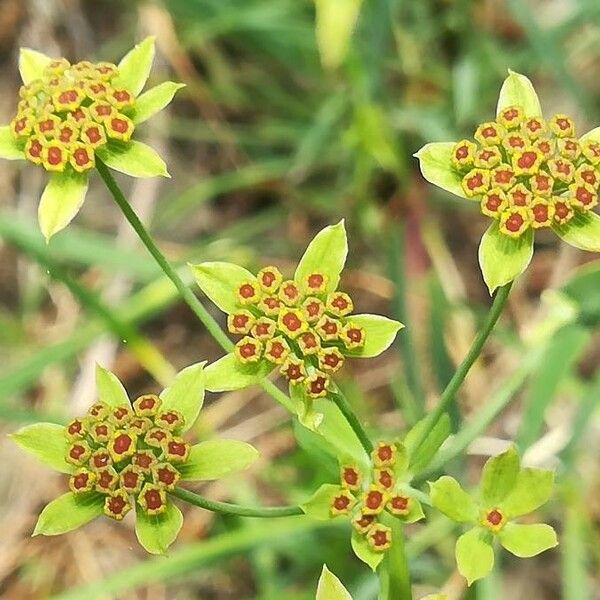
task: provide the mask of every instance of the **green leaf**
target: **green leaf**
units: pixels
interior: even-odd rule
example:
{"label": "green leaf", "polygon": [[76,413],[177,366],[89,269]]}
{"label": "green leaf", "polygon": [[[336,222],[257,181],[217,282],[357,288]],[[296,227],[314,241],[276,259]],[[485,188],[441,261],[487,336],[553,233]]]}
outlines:
{"label": "green leaf", "polygon": [[351,540],[351,546],[356,556],[370,567],[374,571],[375,571],[384,558],[384,552],[378,552],[372,549],[365,536],[361,535],[357,532],[353,530]]}
{"label": "green leaf", "polygon": [[205,385],[204,368],[206,361],[191,365],[185,368],[178,373],[171,386],[162,391],[160,395],[163,410],[176,410],[185,418],[185,424],[182,430],[186,431],[194,424],[203,405],[204,399]]}
{"label": "green leaf", "polygon": [[343,220],[335,225],[326,227],[319,232],[309,244],[300,260],[293,279],[302,286],[309,275],[317,272],[327,275],[328,279],[325,292],[331,292],[337,289],[342,271],[344,267],[348,251],[347,239],[344,221]]}
{"label": "green leaf", "polygon": [[425,469],[430,463],[441,446],[449,436],[451,432],[451,423],[448,414],[444,413],[433,428],[422,442],[418,452],[414,446],[415,442],[421,438],[424,429],[428,427],[430,418],[426,417],[415,424],[407,434],[404,441],[410,459],[409,466],[412,473],[416,473]]}
{"label": "green leaf", "polygon": [[188,461],[180,466],[179,470],[183,480],[215,480],[234,472],[244,470],[258,458],[259,452],[252,446],[244,442],[233,440],[210,440],[192,446]]}
{"label": "green leaf", "polygon": [[45,67],[53,60],[51,58],[40,52],[27,48],[21,48],[19,55],[19,70],[23,83],[27,84],[34,80],[41,78]]}
{"label": "green leaf", "polygon": [[600,140],[600,127],[597,127],[589,131],[580,138],[579,142],[582,144],[587,141],[594,141],[599,142]]}
{"label": "green leaf", "polygon": [[558,541],[556,533],[552,527],[546,524],[525,524],[507,523],[499,534],[500,542],[504,548],[516,556],[522,558],[532,557],[558,545]]}
{"label": "green leaf", "polygon": [[365,343],[363,347],[356,350],[351,351],[352,357],[368,358],[377,356],[386,350],[393,342],[396,337],[397,332],[405,326],[401,323],[381,315],[369,314],[349,315],[348,320],[365,330]]}
{"label": "green leaf", "polygon": [[25,159],[24,151],[20,148],[11,131],[9,126],[2,126],[0,129],[0,158],[10,160],[18,160]]}
{"label": "green leaf", "polygon": [[177,506],[168,500],[166,510],[162,513],[158,515],[147,515],[140,507],[136,507],[136,518],[135,531],[139,542],[146,551],[152,554],[165,554],[171,544],[175,541],[183,523],[183,515]]}
{"label": "green leaf", "polygon": [[510,447],[508,450],[498,455],[487,460],[484,466],[480,485],[482,500],[485,507],[493,508],[499,504],[507,495],[512,489],[516,481],[520,468],[520,459],[515,447]]}
{"label": "green leaf", "polygon": [[311,498],[304,503],[299,505],[305,514],[317,520],[328,520],[333,518],[330,512],[331,503],[334,497],[341,492],[341,488],[339,485],[329,484],[322,484],[316,491]]}
{"label": "green leaf", "polygon": [[85,199],[88,187],[88,178],[87,174],[78,173],[69,168],[61,173],[53,173],[42,195],[38,209],[38,219],[41,230],[47,242],[55,234],[67,226],[79,211]]}
{"label": "green leaf", "polygon": [[103,514],[104,496],[95,492],[76,494],[69,492],[57,498],[44,507],[40,514],[32,536],[43,535],[50,536],[59,535],[81,527],[97,517]]}
{"label": "green leaf", "polygon": [[350,42],[360,11],[362,0],[315,0],[316,18],[316,37],[322,65],[326,68],[336,68],[343,62],[348,50]]}
{"label": "green leaf", "polygon": [[527,117],[542,117],[542,112],[538,96],[530,80],[525,76],[509,69],[509,76],[505,79],[500,92],[497,108],[497,115],[504,109],[510,106],[517,105],[522,107]]}
{"label": "green leaf", "polygon": [[256,277],[243,267],[231,263],[223,262],[207,262],[196,265],[189,265],[192,269],[197,282],[200,288],[219,309],[228,314],[235,312],[241,308],[236,296],[237,290],[243,283],[250,282],[256,283]]}
{"label": "green leaf", "polygon": [[454,478],[447,476],[442,476],[435,482],[430,482],[430,493],[433,506],[454,521],[461,523],[476,523],[478,516],[478,506],[471,496],[466,492]]}
{"label": "green leaf", "polygon": [[344,458],[344,460],[351,460],[364,468],[370,464],[370,460],[357,436],[344,417],[337,405],[329,399],[324,398],[312,401],[313,408],[317,413],[323,416],[318,428],[318,432],[335,450],[335,454]]}
{"label": "green leaf", "polygon": [[569,222],[562,225],[554,224],[553,229],[562,240],[571,245],[579,249],[591,252],[600,252],[600,216],[592,212],[585,212],[575,209],[575,213],[573,218]]}
{"label": "green leaf", "polygon": [[245,388],[258,383],[273,370],[273,365],[265,360],[261,360],[256,363],[241,363],[233,353],[224,356],[215,362],[210,364],[206,367],[204,372],[205,378],[205,386],[208,391],[215,392],[231,391]]}
{"label": "green leaf", "polygon": [[519,472],[514,486],[510,493],[506,496],[501,505],[502,509],[506,512],[510,519],[530,513],[547,502],[552,493],[554,485],[554,472],[535,468],[524,468]]}
{"label": "green leaf", "polygon": [[65,460],[69,446],[69,442],[65,435],[65,427],[63,426],[51,423],[36,423],[24,427],[15,432],[10,434],[10,438],[18,445],[43,463],[60,472],[69,474],[75,472],[75,467]]}
{"label": "green leaf", "polygon": [[96,151],[97,156],[110,168],[133,177],[144,178],[159,176],[170,178],[165,162],[162,159],[151,147],[141,142],[135,140],[131,140],[127,142],[116,141],[112,140],[105,146]]}
{"label": "green leaf", "polygon": [[98,391],[98,395],[100,400],[108,405],[115,407],[124,406],[130,406],[129,398],[124,387],[118,378],[110,371],[97,364],[96,367],[96,384]]}
{"label": "green leaf", "polygon": [[[411,524],[416,522],[425,518],[425,515],[420,501],[413,497],[411,497],[411,501],[410,508],[408,514],[401,516],[394,517],[406,524]],[[410,492],[406,492],[407,495],[410,496]]]}
{"label": "green leaf", "polygon": [[488,533],[480,528],[474,528],[459,537],[456,544],[455,553],[457,565],[458,569],[462,576],[466,578],[469,586],[475,581],[485,577],[491,572],[494,562],[494,553]]}
{"label": "green leaf", "polygon": [[351,596],[341,582],[332,572],[328,570],[327,566],[323,565],[322,572],[318,584],[315,600],[352,600]]}
{"label": "green leaf", "polygon": [[419,159],[420,167],[423,177],[429,182],[462,198],[467,198],[461,185],[462,177],[458,171],[453,168],[452,161],[452,153],[453,149],[456,144],[453,142],[442,142],[438,143],[429,143],[422,147],[414,156]]}
{"label": "green leaf", "polygon": [[121,87],[126,89],[131,92],[136,96],[141,92],[149,76],[155,53],[155,38],[152,36],[146,38],[127,53],[118,64],[119,75],[114,80],[112,84],[115,88]]}
{"label": "green leaf", "polygon": [[130,117],[136,125],[144,122],[166,107],[173,99],[177,91],[185,87],[185,84],[177,83],[168,81],[160,84],[143,93],[137,98]]}
{"label": "green leaf", "polygon": [[491,294],[498,288],[512,281],[522,273],[528,266],[533,255],[533,247],[534,235],[532,229],[528,229],[523,235],[515,239],[500,232],[498,222],[494,221],[483,235],[479,248],[479,261],[484,280]]}

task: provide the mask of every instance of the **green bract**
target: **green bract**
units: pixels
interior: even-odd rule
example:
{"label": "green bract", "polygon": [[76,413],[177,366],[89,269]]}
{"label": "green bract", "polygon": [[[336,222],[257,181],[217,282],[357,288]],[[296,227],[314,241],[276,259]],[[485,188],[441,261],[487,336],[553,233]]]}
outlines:
{"label": "green bract", "polygon": [[52,59],[39,52],[25,48],[21,49],[19,67],[23,82],[16,114],[8,126],[0,127],[0,157],[11,160],[24,159],[41,166],[51,175],[41,198],[38,211],[40,228],[47,240],[66,226],[80,210],[87,191],[89,174],[99,158],[110,168],[135,177],[169,176],[164,162],[151,147],[131,139],[134,129],[170,103],[181,84],[165,82],[140,95],[148,79],[154,56],[154,38],[149,37],[133,48],[118,64],[83,61],[73,64],[64,59]]}
{"label": "green bract", "polygon": [[328,569],[326,565],[323,565],[322,573],[319,579],[315,600],[352,600],[351,596],[339,579]]}
{"label": "green bract", "polygon": [[314,400],[326,397],[335,392],[332,377],[343,365],[347,358],[365,358],[377,356],[390,346],[402,324],[380,315],[353,314],[354,306],[350,296],[337,290],[348,252],[345,224],[341,222],[320,231],[311,242],[300,260],[292,279],[285,279],[276,266],[264,267],[256,276],[238,265],[221,262],[210,262],[192,266],[198,285],[215,305],[228,315],[229,332],[243,336],[232,352],[206,368],[207,389],[214,391],[236,390],[258,382],[276,368],[289,381],[290,395],[296,406],[299,419],[308,428],[317,429],[323,417],[313,409]]}
{"label": "green bract", "polygon": [[519,457],[515,449],[511,448],[505,452],[488,460],[484,466],[478,494],[476,498],[465,492],[454,478],[445,476],[430,484],[432,504],[451,519],[460,523],[468,523],[475,526],[459,538],[456,545],[456,558],[459,571],[467,580],[469,584],[488,575],[494,564],[493,541],[496,537],[505,549],[518,557],[531,557],[558,545],[556,534],[551,526],[544,524],[516,524],[513,520],[534,511],[548,500],[552,492],[554,477],[552,472],[540,469],[521,467]]}
{"label": "green bract", "polygon": [[[329,570],[324,564],[319,580],[315,600],[352,600],[352,597],[336,575]],[[420,599],[423,600],[447,600],[446,594],[430,594]]]}
{"label": "green bract", "polygon": [[204,362],[183,369],[170,386],[158,396],[147,394],[130,403],[124,388],[115,375],[101,367],[97,368],[98,402],[92,406],[85,417],[74,419],[65,427],[47,423],[34,424],[23,428],[10,436],[17,444],[54,469],[69,475],[69,492],[49,503],[40,515],[33,534],[56,535],[75,529],[103,514],[121,521],[133,507],[136,513],[136,534],[141,545],[150,553],[164,553],[176,538],[183,521],[182,513],[171,501],[169,492],[175,489],[179,481],[196,480],[212,480],[246,468],[257,458],[258,452],[251,446],[240,441],[210,440],[191,446],[180,437],[192,426],[202,406],[204,397]]}
{"label": "green bract", "polygon": [[479,249],[479,261],[484,279],[491,293],[496,289],[512,281],[526,269],[533,255],[534,234],[537,229],[552,228],[564,241],[580,249],[600,252],[600,217],[591,210],[598,204],[598,189],[600,182],[600,127],[577,139],[573,121],[566,115],[555,115],[546,122],[543,118],[538,97],[530,81],[525,76],[510,71],[500,91],[496,120],[481,124],[474,133],[475,141],[466,139],[456,143],[448,142],[427,144],[415,155],[419,160],[422,173],[426,180],[458,196],[479,202],[481,212],[494,220],[482,238]]}

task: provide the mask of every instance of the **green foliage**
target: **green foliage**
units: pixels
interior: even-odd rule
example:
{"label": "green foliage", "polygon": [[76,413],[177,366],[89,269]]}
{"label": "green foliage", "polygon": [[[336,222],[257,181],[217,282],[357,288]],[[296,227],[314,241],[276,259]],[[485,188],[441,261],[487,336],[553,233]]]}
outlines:
{"label": "green foliage", "polygon": [[24,151],[16,141],[11,131],[9,126],[2,126],[0,129],[0,158],[10,160],[21,160],[25,158]]}
{"label": "green foliage", "polygon": [[85,199],[88,187],[88,178],[87,174],[70,171],[52,174],[41,197],[38,209],[38,217],[40,228],[47,241],[69,224],[79,211]]}
{"label": "green foliage", "polygon": [[469,586],[475,581],[485,577],[491,572],[494,564],[494,552],[491,543],[491,535],[480,528],[473,528],[459,537],[456,544],[456,560],[458,569],[461,574],[467,581]]}
{"label": "green foliage", "polygon": [[499,534],[499,538],[502,546],[517,557],[526,558],[535,556],[558,545],[556,533],[551,526],[544,524],[524,524],[508,523]]}
{"label": "green foliage", "polygon": [[333,518],[330,511],[332,498],[340,491],[340,485],[324,484],[318,488],[318,489],[309,500],[300,505],[303,511],[312,518],[319,520],[327,520]]}
{"label": "green foliage", "polygon": [[315,600],[353,600],[349,593],[338,578],[328,569],[326,565],[323,565],[322,573],[319,579]]}
{"label": "green foliage", "polygon": [[193,426],[204,403],[205,382],[204,369],[205,361],[187,367],[180,371],[171,385],[162,391],[160,395],[163,410],[175,410],[181,414],[185,420],[185,424],[182,431],[186,431]]}
{"label": "green foliage", "polygon": [[332,292],[336,290],[339,284],[340,276],[345,264],[348,252],[348,245],[344,222],[341,221],[335,225],[327,227],[320,231],[309,244],[299,262],[295,272],[294,279],[299,285],[303,285],[310,274],[317,272],[326,275],[328,279],[325,288],[325,292]]}
{"label": "green foliage", "polygon": [[397,333],[405,325],[381,315],[367,314],[358,314],[349,316],[351,322],[365,330],[365,343],[363,347],[355,351],[352,351],[352,356],[364,358],[369,358],[377,356],[389,348],[394,341]]}
{"label": "green foliage", "polygon": [[116,407],[123,406],[129,406],[129,398],[125,389],[117,377],[111,372],[97,364],[96,367],[96,386],[98,390],[98,396],[100,400],[110,406]]}
{"label": "green foliage", "polygon": [[430,493],[432,502],[435,507],[451,519],[460,523],[474,523],[478,516],[478,510],[475,502],[468,493],[464,491],[460,485],[454,478],[447,476],[443,476],[436,481],[430,484]]}
{"label": "green foliage", "polygon": [[39,79],[44,69],[52,59],[41,52],[27,48],[21,48],[19,52],[19,69],[22,80],[25,85],[36,79]]}
{"label": "green foliage", "polygon": [[96,152],[99,158],[110,168],[130,176],[140,178],[146,178],[159,176],[166,177],[170,177],[165,163],[155,150],[142,142],[132,140],[126,143],[113,140]]}
{"label": "green foliage", "polygon": [[500,91],[497,107],[497,114],[508,107],[517,105],[523,107],[526,117],[542,117],[542,112],[539,100],[536,92],[530,80],[525,76],[509,69],[509,75],[505,80]]}
{"label": "green foliage", "polygon": [[213,392],[218,392],[235,390],[240,389],[257,384],[272,370],[272,365],[266,361],[262,360],[255,363],[241,363],[233,353],[229,353],[216,361],[208,365],[205,370],[205,381],[206,389]]}
{"label": "green foliage", "polygon": [[522,273],[528,267],[533,255],[533,233],[531,229],[521,236],[515,239],[505,235],[499,231],[498,222],[493,222],[482,237],[479,249],[479,262],[485,282],[491,294],[498,288],[512,281]]}
{"label": "green foliage", "polygon": [[170,546],[175,540],[183,524],[183,516],[179,508],[171,502],[168,502],[166,511],[158,515],[147,515],[143,510],[136,510],[135,532],[139,542],[144,548],[148,552],[152,554],[165,554]]}
{"label": "green foliage", "polygon": [[34,530],[33,535],[40,535],[51,536],[67,533],[84,525],[102,514],[104,502],[102,495],[95,492],[90,492],[82,494],[75,494],[69,492],[48,503],[40,514]]}
{"label": "green foliage", "polygon": [[139,96],[136,101],[131,114],[131,118],[136,125],[144,122],[162,110],[171,103],[177,91],[185,87],[185,84],[166,81],[150,89]]}
{"label": "green foliage", "polygon": [[418,159],[423,177],[429,182],[462,198],[466,198],[461,183],[461,175],[452,167],[451,158],[455,142],[431,142],[422,147],[414,156]]}
{"label": "green foliage", "polygon": [[115,81],[115,86],[120,86],[131,91],[137,97],[144,87],[149,76],[154,58],[155,50],[155,37],[147,37],[127,53],[118,64],[119,74]]}
{"label": "green foliage", "polygon": [[219,262],[211,262],[194,265],[190,265],[200,289],[205,293],[212,302],[224,312],[228,314],[234,312],[240,308],[236,295],[236,291],[243,283],[256,281],[256,277],[242,267],[231,263]]}
{"label": "green foliage", "polygon": [[577,211],[574,217],[567,223],[563,225],[555,225],[554,229],[559,236],[567,243],[582,250],[593,252],[600,252],[600,218],[597,214],[589,212],[585,213]]}
{"label": "green foliage", "polygon": [[360,535],[356,531],[352,531],[351,545],[354,552],[358,558],[366,564],[374,571],[376,570],[383,560],[384,556],[382,552],[375,552],[368,543],[365,537]]}
{"label": "green foliage", "polygon": [[179,468],[183,480],[215,480],[244,469],[253,463],[259,456],[257,450],[247,443],[234,440],[210,440],[192,446],[188,461]]}
{"label": "green foliage", "polygon": [[72,473],[74,469],[73,465],[67,462],[65,458],[69,444],[65,436],[65,428],[60,425],[49,423],[35,423],[22,428],[10,435],[11,439],[22,448],[45,464],[62,473]]}

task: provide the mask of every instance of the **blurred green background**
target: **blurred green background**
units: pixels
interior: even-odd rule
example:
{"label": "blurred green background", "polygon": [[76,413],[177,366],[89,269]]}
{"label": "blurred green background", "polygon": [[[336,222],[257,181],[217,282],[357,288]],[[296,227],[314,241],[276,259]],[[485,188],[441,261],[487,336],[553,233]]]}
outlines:
{"label": "blurred green background", "polygon": [[[133,205],[190,284],[186,263],[220,258],[254,267],[274,262],[289,272],[309,239],[322,225],[346,218],[350,236],[349,266],[343,281],[361,312],[382,312],[407,323],[394,348],[381,358],[343,370],[341,385],[374,436],[398,436],[431,406],[465,352],[490,301],[477,266],[477,243],[487,224],[470,204],[425,184],[411,155],[426,142],[459,139],[493,114],[500,85],[509,67],[532,77],[546,111],[573,114],[580,134],[600,123],[600,4],[595,0],[351,0],[229,0],[169,0],[162,2],[55,0],[2,0],[0,7],[0,121],[9,122],[16,104],[18,46],[30,46],[51,55],[116,61],[136,40],[155,34],[158,52],[152,83],[170,78],[188,84],[167,112],[137,132],[167,158],[172,180],[121,181]],[[451,599],[580,600],[600,598],[600,462],[600,372],[600,263],[551,237],[538,236],[534,262],[513,291],[507,313],[463,388],[453,419],[457,434],[443,450],[451,473],[474,484],[484,459],[515,439],[529,464],[557,469],[557,494],[541,515],[561,532],[561,547],[531,560],[517,561],[504,555],[491,578],[467,591],[453,564],[453,542],[458,532],[439,515],[409,530],[409,550],[418,594],[443,589]],[[4,163],[0,167],[0,428],[4,434],[35,420],[62,421],[85,410],[94,398],[94,362],[115,370],[132,395],[161,388],[177,369],[199,360],[218,358],[219,350],[137,242],[98,179],[93,184],[81,215],[47,247],[37,229],[36,210],[44,179],[41,170]],[[320,568],[325,561],[359,600],[375,599],[378,582],[350,552],[348,526],[293,518],[270,522],[217,516],[187,508],[184,529],[168,558],[150,558],[136,544],[132,526],[102,519],[65,537],[30,539],[38,510],[66,486],[63,478],[34,463],[3,436],[0,440],[0,597],[5,598],[95,598],[307,600],[313,598]],[[242,477],[197,488],[209,497],[249,504],[301,503],[321,483],[335,478],[335,466],[271,399],[250,388],[240,392],[210,396],[194,435],[231,437],[255,443],[263,459]]]}

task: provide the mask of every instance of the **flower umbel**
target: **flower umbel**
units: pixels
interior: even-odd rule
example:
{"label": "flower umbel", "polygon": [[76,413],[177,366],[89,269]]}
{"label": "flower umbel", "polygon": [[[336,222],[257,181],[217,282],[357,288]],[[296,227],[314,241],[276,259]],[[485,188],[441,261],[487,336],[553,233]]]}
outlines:
{"label": "flower umbel", "polygon": [[530,513],[546,502],[552,493],[554,477],[552,472],[540,469],[521,467],[519,457],[515,449],[511,448],[505,452],[488,460],[484,467],[478,496],[474,498],[462,489],[459,483],[451,477],[445,476],[430,484],[432,505],[456,522],[469,524],[473,527],[459,538],[456,545],[456,557],[458,568],[469,584],[485,576],[491,571],[494,561],[493,543],[496,538],[504,548],[518,557],[529,557],[534,556],[557,545],[556,534],[551,526],[544,524],[519,524],[512,521],[517,518]]}
{"label": "flower umbel", "polygon": [[525,76],[511,72],[501,88],[496,120],[483,123],[476,129],[473,140],[465,139],[455,143],[431,143],[423,147],[417,154],[424,177],[432,183],[459,196],[479,202],[480,212],[493,220],[480,245],[479,257],[484,278],[491,291],[511,281],[526,268],[532,257],[535,231],[551,228],[564,240],[577,248],[596,252],[600,251],[600,217],[593,212],[598,203],[600,151],[600,128],[596,128],[580,138],[576,137],[574,121],[561,113],[544,120],[536,93],[531,83]]}
{"label": "flower umbel", "polygon": [[372,452],[368,465],[351,462],[343,462],[340,466],[340,485],[323,485],[302,508],[306,513],[317,518],[334,518],[343,515],[350,520],[353,528],[352,545],[357,556],[374,568],[380,563],[383,554],[395,543],[389,519],[395,519],[408,525],[424,518],[421,502],[415,497],[415,491],[410,487],[409,458],[406,447],[402,443],[388,442],[380,442]]}
{"label": "flower umbel", "polygon": [[204,362],[182,370],[172,385],[158,396],[147,394],[130,403],[122,385],[112,373],[98,366],[97,379],[101,399],[90,407],[85,417],[73,419],[66,427],[45,423],[30,425],[12,435],[15,442],[53,468],[69,475],[68,486],[70,491],[48,504],[40,515],[34,534],[56,535],[70,531],[101,515],[120,521],[132,510],[136,513],[136,533],[141,545],[150,553],[163,553],[176,538],[184,520],[180,511],[173,503],[169,494],[182,480],[216,479],[228,473],[248,466],[257,456],[256,450],[246,443],[224,440],[208,441],[192,446],[181,437],[196,419],[203,402],[204,392]]}
{"label": "flower umbel", "polygon": [[320,416],[313,409],[314,401],[334,391],[333,376],[344,365],[347,358],[376,356],[389,347],[402,324],[382,316],[365,314],[354,315],[354,302],[347,293],[337,290],[347,253],[347,242],[344,223],[324,228],[312,241],[302,257],[292,280],[285,278],[276,266],[267,266],[254,275],[240,266],[222,262],[204,263],[193,267],[198,284],[214,303],[228,314],[227,324],[230,333],[243,336],[237,343],[233,353],[207,367],[207,390],[216,391],[237,389],[256,383],[276,368],[288,382],[292,398],[296,401],[299,418],[308,427],[317,428]]}
{"label": "flower umbel", "polygon": [[134,48],[116,65],[108,62],[94,63],[83,61],[72,64],[64,58],[54,59],[29,49],[21,49],[19,66],[23,82],[16,111],[10,125],[0,128],[0,157],[13,160],[24,159],[45,169],[50,175],[50,179],[38,207],[40,227],[47,240],[67,225],[77,213],[86,195],[89,174],[100,158],[108,167],[135,177],[168,176],[165,164],[151,147],[131,139],[136,127],[167,105],[182,85],[166,82],[140,95],[148,77],[154,55],[154,39],[147,38]]}

